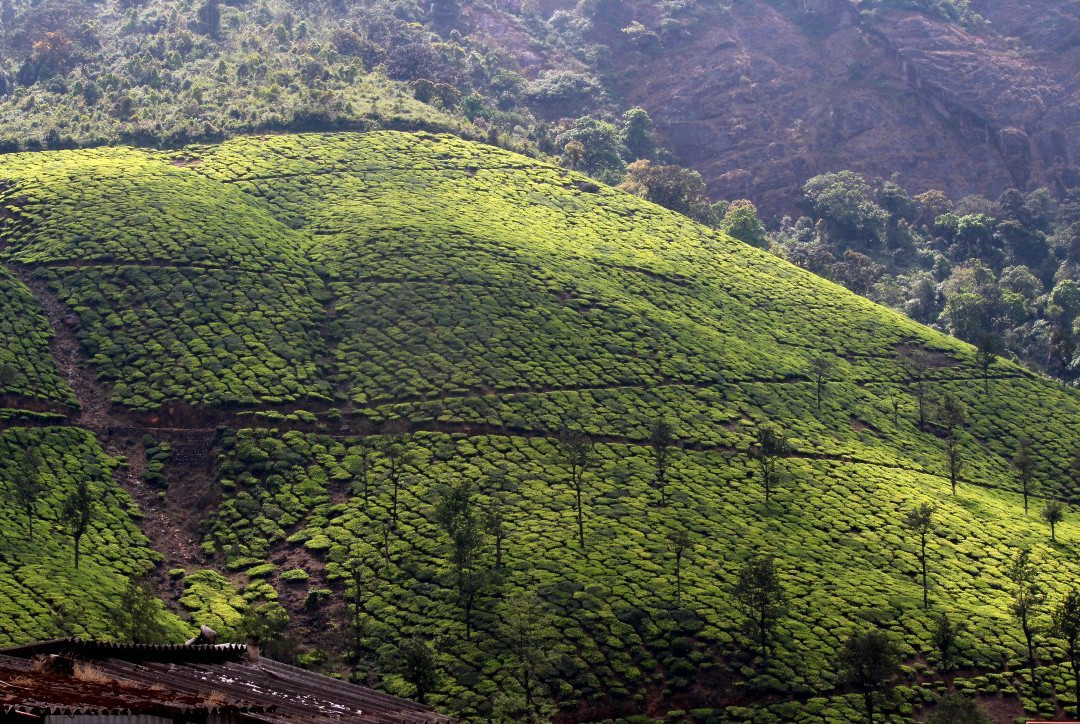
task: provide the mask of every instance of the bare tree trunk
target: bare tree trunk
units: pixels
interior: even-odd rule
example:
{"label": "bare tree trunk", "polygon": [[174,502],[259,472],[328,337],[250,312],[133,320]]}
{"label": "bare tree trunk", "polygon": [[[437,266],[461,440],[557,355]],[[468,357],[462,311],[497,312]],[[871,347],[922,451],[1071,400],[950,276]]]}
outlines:
{"label": "bare tree trunk", "polygon": [[924,610],[928,609],[928,592],[927,575],[926,552],[926,542],[925,533],[923,533],[921,543],[921,562],[922,572],[923,594],[923,604]]}
{"label": "bare tree trunk", "polygon": [[676,554],[676,597],[677,603],[681,603],[681,554]]}
{"label": "bare tree trunk", "polygon": [[583,550],[585,546],[583,527],[582,499],[581,483],[579,479],[576,486],[577,520],[579,535],[579,545]]}
{"label": "bare tree trunk", "polygon": [[471,640],[472,620],[472,616],[471,616],[474,603],[474,598],[472,594],[469,594],[466,599],[465,609],[466,635],[466,641]]}
{"label": "bare tree trunk", "polygon": [[1032,685],[1033,689],[1037,686],[1037,682],[1035,670],[1036,663],[1033,642],[1033,635],[1025,616],[1022,626],[1026,642],[1028,655],[1028,662]]}
{"label": "bare tree trunk", "polygon": [[761,641],[761,649],[763,665],[767,666],[768,662],[768,649],[767,626],[767,618],[764,608],[763,606],[759,622],[759,634]]}
{"label": "bare tree trunk", "polygon": [[1070,647],[1069,655],[1072,669],[1074,676],[1074,692],[1076,699],[1076,708],[1073,716],[1080,717],[1080,668],[1078,668],[1077,653],[1074,647]]}

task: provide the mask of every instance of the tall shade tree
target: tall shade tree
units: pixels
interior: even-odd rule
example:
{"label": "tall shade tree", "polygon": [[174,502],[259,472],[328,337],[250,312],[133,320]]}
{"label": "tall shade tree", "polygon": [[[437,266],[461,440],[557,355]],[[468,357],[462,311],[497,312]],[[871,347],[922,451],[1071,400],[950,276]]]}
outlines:
{"label": "tall shade tree", "polygon": [[946,392],[939,404],[936,411],[936,421],[945,433],[945,442],[946,460],[952,492],[955,496],[958,478],[964,467],[964,461],[961,455],[960,438],[960,432],[966,421],[967,415],[966,405],[952,392]]}
{"label": "tall shade tree", "polygon": [[752,456],[758,461],[765,495],[765,501],[769,502],[774,487],[779,484],[781,472],[779,466],[780,459],[789,453],[790,448],[784,431],[772,423],[765,423],[758,428],[756,435],[757,445],[751,451]]}
{"label": "tall shade tree", "polygon": [[488,505],[485,512],[485,520],[487,532],[495,542],[495,568],[501,571],[502,565],[504,545],[509,533],[506,517],[507,506],[504,498],[500,495],[494,495]]}
{"label": "tall shade tree", "polygon": [[23,453],[12,485],[13,501],[25,513],[27,520],[27,532],[29,540],[33,541],[33,526],[39,502],[45,491],[45,484],[41,474],[42,460],[36,448],[27,448]]}
{"label": "tall shade tree", "polygon": [[78,570],[80,563],[80,543],[95,514],[97,502],[93,491],[88,482],[85,478],[80,478],[73,489],[64,499],[60,513],[60,519],[71,534],[74,542],[74,567]]}
{"label": "tall shade tree", "polygon": [[676,603],[681,602],[681,566],[683,558],[693,543],[688,533],[681,529],[670,532],[667,537],[669,545],[674,555],[675,561]]}
{"label": "tall shade tree", "polygon": [[[759,218],[757,207],[749,199],[736,199],[726,206],[722,218],[717,218],[716,226],[723,232],[745,243],[758,248],[767,249],[769,244],[766,228]],[[714,208],[714,216],[718,216],[718,204]]]}
{"label": "tall shade tree", "polygon": [[357,543],[353,548],[346,563],[347,581],[345,594],[346,608],[348,616],[348,626],[353,636],[353,656],[358,663],[363,653],[363,638],[366,632],[366,617],[365,600],[369,600],[377,594],[382,582],[380,571],[379,557],[369,552],[366,556]]}
{"label": "tall shade tree", "polygon": [[989,395],[989,370],[996,360],[1001,348],[1000,341],[996,335],[991,332],[983,332],[978,336],[976,347],[976,361],[982,373],[984,385],[984,393]]}
{"label": "tall shade tree", "polygon": [[877,694],[886,692],[892,687],[894,679],[899,670],[899,655],[895,645],[885,633],[877,629],[854,634],[847,639],[839,655],[838,660],[841,681],[863,695],[868,721],[872,724],[874,720],[874,699]]}
{"label": "tall shade tree", "polygon": [[622,141],[633,159],[649,158],[655,147],[653,135],[653,122],[647,111],[639,107],[634,107],[624,113],[622,119]]}
{"label": "tall shade tree", "polygon": [[744,617],[744,626],[749,636],[759,648],[763,663],[767,664],[768,660],[771,632],[786,609],[785,593],[774,558],[770,555],[754,555],[740,568],[732,594],[736,607]]}
{"label": "tall shade tree", "polygon": [[426,704],[426,695],[437,687],[439,679],[435,653],[428,641],[418,638],[410,638],[402,642],[397,649],[397,665],[402,678],[414,687],[416,700],[421,704]]}
{"label": "tall shade tree", "polygon": [[956,646],[959,628],[943,613],[938,619],[931,633],[933,644],[939,656],[939,671],[944,672],[951,670],[951,657]]}
{"label": "tall shade tree", "polygon": [[892,417],[894,426],[899,426],[899,413],[902,402],[900,395],[896,394],[893,390],[889,389],[886,393],[886,399],[892,411]]}
{"label": "tall shade tree", "polygon": [[933,517],[936,508],[934,504],[924,502],[916,506],[905,515],[903,522],[904,526],[918,535],[920,543],[920,551],[918,556],[921,567],[923,596],[923,608],[928,609],[927,555],[926,551],[927,535],[932,531]]}
{"label": "tall shade tree", "polygon": [[487,573],[481,566],[480,555],[485,541],[472,482],[468,480],[464,480],[446,488],[441,492],[436,511],[436,519],[451,541],[455,587],[464,612],[467,640],[471,639],[472,615],[477,599],[487,584]]}
{"label": "tall shade tree", "polygon": [[1035,469],[1035,460],[1030,438],[1023,434],[1019,439],[1016,453],[1012,462],[1018,478],[1023,496],[1025,516],[1029,511],[1029,497],[1032,491],[1032,482]]}
{"label": "tall shade tree", "polygon": [[1055,531],[1056,525],[1064,519],[1065,509],[1064,505],[1060,501],[1054,500],[1048,500],[1041,512],[1041,517],[1050,525],[1052,541],[1056,542],[1056,538]]}
{"label": "tall shade tree", "polygon": [[820,411],[822,399],[827,389],[827,383],[830,377],[833,373],[836,365],[834,360],[824,357],[814,357],[810,360],[809,369],[811,378],[815,385],[816,399],[816,409]]}
{"label": "tall shade tree", "polygon": [[918,414],[918,425],[920,429],[925,427],[926,421],[926,405],[929,389],[928,374],[932,366],[929,355],[923,349],[911,349],[902,351],[899,361],[907,376],[906,382],[912,395],[916,399]]}
{"label": "tall shade tree", "polygon": [[406,467],[413,461],[414,453],[409,447],[403,426],[395,428],[383,442],[381,451],[387,462],[387,477],[391,490],[391,511],[390,524],[392,529],[396,529],[398,521],[399,497],[400,489]]}
{"label": "tall shade tree", "polygon": [[167,636],[161,618],[164,608],[155,591],[153,585],[149,580],[129,578],[117,600],[117,606],[112,613],[113,628],[119,641],[127,643],[146,644],[163,644],[167,642]]}
{"label": "tall shade tree", "polygon": [[1032,686],[1036,686],[1036,658],[1035,637],[1038,632],[1036,618],[1045,600],[1045,594],[1038,580],[1037,566],[1032,561],[1028,550],[1017,552],[1006,572],[1007,577],[1013,585],[1013,599],[1010,605],[1010,611],[1020,626],[1026,645],[1028,663]]}
{"label": "tall shade tree", "polygon": [[662,417],[655,421],[650,431],[649,444],[652,450],[654,462],[654,487],[658,490],[660,497],[660,507],[666,507],[667,501],[668,469],[670,462],[671,452],[675,442],[673,427],[669,421]]}
{"label": "tall shade tree", "polygon": [[345,467],[352,477],[354,484],[359,486],[361,490],[364,508],[368,506],[370,495],[370,474],[373,449],[366,439],[362,439],[357,446],[356,453],[345,458]]}
{"label": "tall shade tree", "polygon": [[1076,707],[1074,714],[1080,718],[1080,650],[1077,645],[1080,640],[1080,591],[1073,587],[1051,613],[1051,635],[1065,643],[1065,649],[1070,661],[1074,682],[1074,692]]}
{"label": "tall shade tree", "polygon": [[583,497],[584,477],[588,468],[594,463],[594,445],[592,441],[583,431],[564,428],[557,435],[557,448],[559,458],[566,467],[571,479],[571,484],[575,492],[576,500],[576,515],[579,545],[583,550],[585,546],[583,520]]}
{"label": "tall shade tree", "polygon": [[512,667],[518,684],[522,690],[524,711],[508,712],[514,719],[535,722],[542,721],[542,701],[547,697],[543,681],[553,666],[552,641],[555,637],[553,619],[540,598],[535,592],[524,592],[516,594],[505,601],[501,607],[500,623],[497,632],[498,638],[514,663]]}

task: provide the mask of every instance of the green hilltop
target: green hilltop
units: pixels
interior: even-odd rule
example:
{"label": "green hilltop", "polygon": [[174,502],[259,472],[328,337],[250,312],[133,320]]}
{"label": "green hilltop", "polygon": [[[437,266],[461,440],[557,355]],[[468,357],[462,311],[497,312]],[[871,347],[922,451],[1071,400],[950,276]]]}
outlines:
{"label": "green hilltop", "polygon": [[[1052,715],[1075,704],[1061,644],[1041,636],[1038,689],[1027,680],[1023,636],[1008,612],[1013,589],[1004,574],[1017,549],[1031,549],[1053,604],[1080,575],[1080,530],[1071,507],[1054,540],[1038,514],[1046,498],[1080,499],[1072,461],[1080,443],[1080,395],[1004,360],[980,367],[975,350],[771,256],[647,202],[543,162],[443,135],[377,132],[248,137],[174,152],[103,149],[0,156],[0,372],[4,414],[0,478],[10,488],[22,448],[41,448],[49,486],[30,547],[24,516],[6,494],[0,509],[0,643],[75,633],[104,635],[122,579],[158,565],[159,591],[171,610],[158,619],[182,637],[178,615],[239,637],[245,616],[278,625],[286,618],[304,664],[342,672],[359,661],[375,682],[396,694],[414,693],[394,662],[397,643],[415,637],[434,642],[440,677],[429,702],[464,717],[521,717],[520,659],[505,633],[523,594],[535,593],[545,614],[543,676],[535,695],[581,719],[682,710],[693,720],[815,721],[859,720],[861,697],[837,685],[835,654],[851,632],[879,626],[896,638],[906,665],[889,714],[907,720],[945,691],[930,634],[942,612],[961,623],[956,687],[1017,715]],[[470,480],[484,509],[501,502],[503,536],[486,536],[475,565],[487,572],[467,631],[439,513],[445,487]],[[754,553],[775,554],[789,601],[768,662],[755,661],[730,594],[741,563]],[[89,473],[102,498],[78,573],[56,512],[63,491]],[[584,548],[579,545],[575,493],[555,435],[563,426],[583,431],[596,445],[581,488]],[[785,431],[792,449],[780,461],[782,483],[766,503],[753,450],[758,430],[769,421]],[[916,536],[901,524],[906,512],[925,500],[939,504],[929,542],[930,610],[923,611]],[[968,409],[957,435],[964,465],[951,495],[944,433],[932,410],[950,392]],[[659,505],[650,430],[663,417],[674,427],[666,506]],[[1035,450],[1037,494],[1026,517],[1012,457],[1025,436]],[[689,533],[678,596],[670,534]],[[56,612],[82,606],[77,628]],[[919,426],[918,391],[925,395],[928,423]],[[177,535],[197,545],[170,547]],[[826,361],[820,386],[812,370]]]}

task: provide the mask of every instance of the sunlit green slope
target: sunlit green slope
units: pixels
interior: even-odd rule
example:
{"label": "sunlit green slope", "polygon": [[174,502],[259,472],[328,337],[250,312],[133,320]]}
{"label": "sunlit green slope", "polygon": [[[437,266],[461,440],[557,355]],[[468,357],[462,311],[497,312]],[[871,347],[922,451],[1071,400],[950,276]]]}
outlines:
{"label": "sunlit green slope", "polygon": [[[383,580],[366,599],[365,653],[383,661],[383,685],[409,695],[387,651],[406,634],[438,639],[441,680],[433,702],[466,716],[505,710],[521,697],[511,657],[498,634],[502,602],[520,591],[537,590],[555,618],[555,658],[545,694],[560,706],[599,715],[703,707],[722,718],[855,719],[856,698],[833,697],[835,649],[856,628],[879,624],[894,633],[913,665],[934,667],[929,632],[941,611],[967,623],[960,660],[990,673],[973,687],[1019,689],[1032,713],[1054,713],[1052,689],[1071,707],[1062,668],[1045,671],[1049,689],[1035,696],[1013,671],[1022,663],[1019,629],[1009,619],[1005,565],[1018,547],[1032,547],[1053,600],[1077,579],[1080,530],[1068,515],[1053,544],[1037,515],[1045,497],[1080,498],[1069,469],[1079,441],[1080,396],[1002,360],[992,363],[985,381],[973,350],[766,254],[581,176],[500,150],[424,133],[259,136],[169,154],[116,149],[0,157],[0,259],[11,271],[44,284],[74,315],[77,338],[125,424],[234,428],[221,438],[214,475],[223,496],[201,532],[210,567],[275,585],[296,620],[333,631],[350,558],[359,555]],[[483,503],[500,496],[508,505],[503,569],[477,605],[477,632],[467,641],[450,574],[448,544],[434,520],[439,487],[465,477],[477,482]],[[754,551],[777,554],[792,603],[770,665],[754,669],[729,593],[738,564]],[[918,422],[912,375],[925,375],[927,410],[951,390],[968,406],[961,447],[964,464],[956,497],[950,494],[941,430]],[[401,418],[412,433],[396,525],[385,454],[372,455],[372,499],[365,505],[356,466],[361,441]],[[598,462],[587,471],[584,496],[585,551],[576,542],[574,496],[550,435],[562,425],[581,427],[598,441]],[[767,505],[750,452],[756,429],[768,420],[787,430],[794,452],[783,463],[786,481]],[[914,538],[899,524],[905,512],[924,499],[941,503],[930,542],[932,611],[922,612]],[[677,437],[669,507],[658,507],[647,432],[661,415],[671,420]],[[1034,441],[1038,493],[1026,518],[1011,461],[1021,435]],[[676,602],[668,534],[682,528],[694,535]],[[905,715],[936,689],[932,670],[924,686],[904,688],[891,710]],[[810,366],[815,357],[831,362],[819,407]],[[306,644],[329,654],[350,639],[345,632]],[[919,374],[903,358],[925,350],[930,366]],[[769,698],[753,712],[723,707]],[[1047,644],[1043,661],[1060,662],[1061,650]],[[309,575],[282,574],[301,564]],[[169,494],[185,483],[176,473]]]}
{"label": "sunlit green slope", "polygon": [[52,332],[38,303],[28,288],[5,269],[0,269],[0,361],[0,400],[16,402],[21,405],[52,402],[67,406],[76,403],[72,389],[59,377],[55,362],[50,355],[49,344]]}
{"label": "sunlit green slope", "polygon": [[[116,622],[130,613],[123,607],[122,594],[128,578],[138,578],[150,571],[160,558],[138,527],[138,508],[112,477],[118,461],[104,454],[94,436],[84,430],[54,427],[39,429],[16,428],[0,431],[0,551],[0,646],[68,635],[113,638],[124,628]],[[74,569],[74,545],[60,517],[64,499],[81,479],[89,486],[96,501],[94,518],[82,541],[80,568]],[[29,450],[41,461],[35,470],[44,489],[36,506],[32,532],[24,510],[12,501],[10,492],[16,478],[27,474],[24,461]],[[173,640],[184,638],[191,631],[173,616],[158,615]]]}

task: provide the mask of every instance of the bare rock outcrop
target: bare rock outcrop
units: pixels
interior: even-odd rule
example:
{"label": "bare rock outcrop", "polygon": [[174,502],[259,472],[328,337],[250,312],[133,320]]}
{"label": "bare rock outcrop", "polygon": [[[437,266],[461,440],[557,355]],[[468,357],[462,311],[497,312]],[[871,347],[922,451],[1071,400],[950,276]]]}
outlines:
{"label": "bare rock outcrop", "polygon": [[[896,8],[861,12],[852,0],[741,0],[727,12],[695,25],[681,37],[666,38],[661,50],[642,54],[626,43],[621,29],[634,20],[659,27],[656,6],[641,0],[608,3],[594,21],[592,40],[610,47],[611,83],[625,105],[639,105],[649,110],[662,140],[683,162],[701,172],[715,198],[752,198],[767,216],[799,212],[800,187],[811,175],[848,168],[873,176],[894,177],[914,193],[936,187],[955,197],[978,193],[993,197],[1014,186],[1025,190],[1046,186],[1057,194],[1080,184],[1080,11],[1080,0],[973,0],[972,8],[988,21],[964,25],[935,14]],[[522,51],[519,31],[508,26],[502,32],[508,52],[524,56],[522,66],[531,74],[558,60]],[[543,0],[546,11],[572,8],[573,0]]]}

